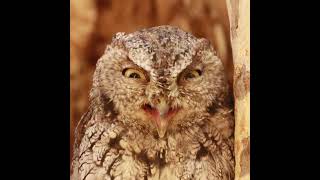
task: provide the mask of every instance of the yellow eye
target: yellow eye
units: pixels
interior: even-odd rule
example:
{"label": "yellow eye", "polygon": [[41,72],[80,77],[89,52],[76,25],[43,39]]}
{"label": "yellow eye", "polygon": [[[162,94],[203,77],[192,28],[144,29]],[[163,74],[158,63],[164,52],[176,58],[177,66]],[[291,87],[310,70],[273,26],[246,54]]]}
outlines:
{"label": "yellow eye", "polygon": [[146,78],[143,72],[140,71],[136,69],[134,69],[126,68],[128,69],[124,69],[122,73],[124,76],[128,78],[139,79],[145,80]]}
{"label": "yellow eye", "polygon": [[199,70],[190,70],[192,71],[188,71],[184,76],[185,81],[186,80],[190,80],[201,76],[202,72]]}

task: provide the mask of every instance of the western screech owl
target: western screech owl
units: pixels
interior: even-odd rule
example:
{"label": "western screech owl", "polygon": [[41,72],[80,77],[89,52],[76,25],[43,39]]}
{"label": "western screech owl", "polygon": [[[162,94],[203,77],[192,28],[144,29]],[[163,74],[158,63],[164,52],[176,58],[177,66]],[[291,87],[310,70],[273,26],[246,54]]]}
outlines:
{"label": "western screech owl", "polygon": [[114,36],[112,43],[108,45],[102,57],[98,60],[93,80],[93,85],[90,94],[90,104],[88,110],[83,116],[76,130],[75,152],[72,164],[72,179],[76,180],[135,179],[161,179],[165,180],[186,179],[204,180],[208,179],[221,180],[230,180],[234,178],[233,131],[234,121],[232,109],[228,102],[228,87],[223,65],[208,40],[196,37],[175,27],[167,26],[160,26],[138,31],[130,34],[118,33]]}

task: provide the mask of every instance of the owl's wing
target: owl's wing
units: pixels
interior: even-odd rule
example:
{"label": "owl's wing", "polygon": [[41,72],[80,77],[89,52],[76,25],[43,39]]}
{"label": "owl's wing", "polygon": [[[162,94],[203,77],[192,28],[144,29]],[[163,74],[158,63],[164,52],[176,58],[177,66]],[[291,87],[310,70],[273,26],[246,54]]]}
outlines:
{"label": "owl's wing", "polygon": [[75,132],[75,136],[74,154],[71,169],[72,167],[71,174],[72,174],[71,179],[74,180],[83,179],[81,180],[94,179],[102,179],[110,177],[112,173],[112,169],[117,165],[116,162],[120,157],[119,149],[118,145],[122,135],[122,133],[125,129],[123,127],[120,122],[116,121],[115,114],[109,106],[108,108],[100,106],[95,102],[90,106],[89,105],[88,111],[83,115],[76,128]]}
{"label": "owl's wing", "polygon": [[82,116],[75,129],[74,133],[75,137],[74,148],[77,148],[79,145],[84,133],[85,127],[85,126],[89,121],[92,117],[93,113],[93,108],[91,107],[89,107],[85,114]]}
{"label": "owl's wing", "polygon": [[100,91],[96,88],[92,88],[90,92],[90,100],[89,98],[90,103],[88,109],[85,113],[81,118],[76,127],[74,133],[75,136],[74,149],[77,150],[84,135],[87,128],[89,122],[93,119],[95,115],[100,114],[101,114],[102,117],[104,113],[109,115],[109,120],[113,119],[115,117],[115,113],[113,110],[113,105],[109,98],[105,96],[101,95]]}
{"label": "owl's wing", "polygon": [[77,176],[79,176],[75,172],[77,168],[78,164],[78,153],[81,140],[84,135],[85,127],[85,126],[93,116],[93,108],[91,107],[90,106],[84,115],[83,115],[75,128],[74,133],[75,141],[74,139],[73,152],[72,162],[71,171],[71,179],[73,180],[78,179]]}

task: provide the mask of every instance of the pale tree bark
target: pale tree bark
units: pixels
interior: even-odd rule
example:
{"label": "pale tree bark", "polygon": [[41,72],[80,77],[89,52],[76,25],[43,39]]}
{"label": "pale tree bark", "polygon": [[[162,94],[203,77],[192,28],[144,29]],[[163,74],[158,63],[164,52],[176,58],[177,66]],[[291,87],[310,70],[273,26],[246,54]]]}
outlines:
{"label": "pale tree bark", "polygon": [[236,162],[235,173],[235,180],[250,180],[250,0],[226,0],[228,10],[230,26],[231,43],[233,55],[234,69],[234,81],[235,113],[235,158]]}

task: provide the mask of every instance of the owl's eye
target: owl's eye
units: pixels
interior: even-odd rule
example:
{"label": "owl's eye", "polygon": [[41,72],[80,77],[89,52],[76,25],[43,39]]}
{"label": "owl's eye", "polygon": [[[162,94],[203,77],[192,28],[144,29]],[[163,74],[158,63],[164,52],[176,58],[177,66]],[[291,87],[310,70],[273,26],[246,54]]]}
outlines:
{"label": "owl's eye", "polygon": [[202,72],[199,70],[190,70],[192,71],[188,71],[184,76],[185,81],[186,80],[190,80],[201,76]]}
{"label": "owl's eye", "polygon": [[143,72],[140,71],[136,69],[135,69],[128,68],[124,69],[122,73],[125,77],[130,78],[137,79],[141,79],[145,80],[146,78]]}

